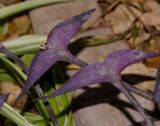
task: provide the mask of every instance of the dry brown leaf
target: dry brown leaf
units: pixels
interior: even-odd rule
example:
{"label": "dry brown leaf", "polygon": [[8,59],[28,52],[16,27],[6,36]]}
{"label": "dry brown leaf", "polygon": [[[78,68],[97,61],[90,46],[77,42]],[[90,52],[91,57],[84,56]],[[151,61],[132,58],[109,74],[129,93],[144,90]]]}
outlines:
{"label": "dry brown leaf", "polygon": [[148,11],[153,12],[157,12],[155,11],[159,12],[160,11],[160,7],[159,3],[155,0],[147,0],[144,4],[145,7]]}
{"label": "dry brown leaf", "polygon": [[20,0],[0,0],[0,4],[1,3],[5,5],[9,5],[17,2],[20,2]]}
{"label": "dry brown leaf", "polygon": [[160,30],[160,12],[156,13],[158,12],[150,12],[152,13],[148,13],[144,14],[141,18],[141,21],[146,25],[150,26],[154,26],[158,29],[156,30]]}
{"label": "dry brown leaf", "polygon": [[93,7],[97,9],[96,10],[95,12],[85,24],[83,25],[82,30],[85,30],[90,28],[94,28],[99,26],[101,21],[100,18],[102,14],[101,9],[98,4],[97,1],[98,0],[93,0],[95,1],[91,0],[89,5],[88,9],[92,9]]}
{"label": "dry brown leaf", "polygon": [[129,3],[138,2],[142,3],[146,0],[122,0],[120,1],[127,2],[131,2]]}
{"label": "dry brown leaf", "polygon": [[19,16],[15,18],[11,21],[9,25],[9,29],[7,35],[5,35],[9,38],[13,38],[18,37],[18,36],[26,33],[27,32],[28,32],[30,25],[31,24],[28,16],[26,15],[21,15],[23,16]]}
{"label": "dry brown leaf", "polygon": [[144,41],[147,41],[145,40],[149,39],[150,35],[149,33],[143,33],[141,34],[135,38],[131,37],[130,38],[128,41],[131,46],[132,47],[137,48],[135,49],[141,48],[142,45]]}
{"label": "dry brown leaf", "polygon": [[131,12],[129,11],[125,5],[119,5],[114,11],[110,13],[105,16],[105,20],[106,24],[111,25],[113,29],[113,32],[116,33],[121,33],[126,31],[130,26],[134,20],[135,18]]}
{"label": "dry brown leaf", "polygon": [[[145,43],[144,48],[145,50],[150,51],[154,51],[155,53],[155,51],[159,52],[160,50],[160,37],[159,36],[155,36],[154,38],[149,41],[150,42]],[[145,61],[146,65],[150,67],[156,68],[160,63],[160,57],[154,57],[156,58],[146,59]]]}
{"label": "dry brown leaf", "polygon": [[[4,94],[9,93],[11,93],[7,101],[8,104],[12,106],[14,105],[14,101],[17,96],[19,93],[21,89],[20,88],[20,87],[16,85],[11,82],[5,81],[1,82],[0,83],[0,93]],[[26,94],[16,105],[15,107],[21,110],[21,108],[22,110],[27,101],[28,96]]]}
{"label": "dry brown leaf", "polygon": [[134,7],[130,6],[129,8],[136,16],[137,17],[141,17],[143,13],[138,9]]}
{"label": "dry brown leaf", "polygon": [[158,36],[156,36],[148,42],[146,42],[144,48],[145,46],[145,50],[150,51],[155,51],[159,52],[160,50],[160,37]]}
{"label": "dry brown leaf", "polygon": [[148,8],[149,12],[143,14],[141,18],[139,19],[146,25],[151,26],[155,26],[157,30],[160,30],[160,4],[156,1],[152,1],[154,0],[150,1],[152,0],[146,2],[145,6]]}

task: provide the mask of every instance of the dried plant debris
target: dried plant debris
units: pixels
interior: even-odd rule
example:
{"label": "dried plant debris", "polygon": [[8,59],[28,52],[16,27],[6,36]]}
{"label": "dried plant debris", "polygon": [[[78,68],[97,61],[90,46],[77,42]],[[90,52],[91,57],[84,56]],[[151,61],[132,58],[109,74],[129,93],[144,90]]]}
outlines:
{"label": "dried plant debris", "polygon": [[0,4],[1,3],[5,5],[8,5],[13,4],[20,1],[21,0],[0,0]]}
{"label": "dried plant debris", "polygon": [[[129,1],[125,1],[125,0],[117,2],[119,0],[115,1],[118,3],[109,11],[103,11],[102,14],[104,16],[101,16],[102,20],[101,25],[106,26],[111,26],[114,34],[124,34],[125,38],[130,41],[129,42],[131,46],[131,48],[137,49],[141,49],[142,50],[144,45],[146,41],[159,35],[160,33],[160,27],[159,29],[160,21],[159,23],[160,3],[155,0],[151,0],[143,1],[145,0]],[[110,5],[106,5],[109,7],[106,10],[111,6],[113,6],[115,2],[112,1],[108,1],[106,2]],[[139,33],[134,36],[130,35],[134,32],[135,32],[135,27],[137,27]],[[103,10],[105,10],[104,7]],[[129,34],[129,38],[128,36]]]}
{"label": "dried plant debris", "polygon": [[28,16],[26,15],[21,15],[17,16],[12,19],[6,23],[7,22],[3,23],[4,22],[0,23],[0,27],[5,27],[1,30],[3,30],[3,32],[4,33],[0,32],[0,41],[3,41],[7,39],[12,39],[25,34],[29,32],[30,32],[31,24],[31,23]]}

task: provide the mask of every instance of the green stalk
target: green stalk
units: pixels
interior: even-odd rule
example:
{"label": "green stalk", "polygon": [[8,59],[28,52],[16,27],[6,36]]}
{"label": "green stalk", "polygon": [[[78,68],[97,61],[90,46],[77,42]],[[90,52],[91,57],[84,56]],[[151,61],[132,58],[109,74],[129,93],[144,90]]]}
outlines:
{"label": "green stalk", "polygon": [[[60,116],[57,114],[61,114],[61,112],[67,108],[69,105],[70,107],[71,98],[66,94],[62,94],[64,95],[61,95],[51,99],[49,99],[49,101],[53,110],[57,110],[55,112],[58,116],[59,123],[64,126],[75,126],[74,123],[74,121],[72,117],[72,113],[70,111],[69,114],[67,113],[66,112],[64,116]],[[64,82],[65,81],[64,76],[61,70],[56,68],[60,68],[59,67],[55,65],[54,68],[53,70],[52,68],[52,76],[53,76],[56,89],[60,88]],[[49,94],[55,90],[52,87],[51,90],[47,92]]]}
{"label": "green stalk", "polygon": [[[6,68],[7,66],[10,68],[8,68],[12,74],[13,74],[15,78],[19,78],[18,81],[21,87],[22,85],[23,87],[24,81],[25,83],[27,76],[19,69],[21,68],[18,68],[15,64],[11,62],[7,59],[4,57],[0,57],[0,61],[1,61],[3,65],[5,65]],[[48,114],[46,110],[44,105],[43,105],[42,101],[38,100],[40,101],[35,102],[35,105],[37,109],[43,117],[48,119]],[[31,93],[28,94],[33,98],[35,94],[33,90],[31,90]]]}
{"label": "green stalk", "polygon": [[4,40],[3,45],[10,50],[18,55],[23,55],[21,54],[32,52],[36,52],[40,46],[41,43],[45,43],[47,40],[47,36],[45,35],[27,35],[11,40],[5,41]]}
{"label": "green stalk", "polygon": [[14,77],[15,76],[19,75],[18,76],[17,78],[20,78],[21,82],[20,80],[20,86],[23,86],[23,84],[27,78],[25,74],[14,64],[4,57],[0,57],[0,62],[2,62],[7,68],[7,66],[9,67],[6,69],[10,69],[10,73],[11,71],[13,75],[14,73]]}
{"label": "green stalk", "polygon": [[26,35],[19,37],[15,39],[9,40],[3,42],[4,46],[11,50],[14,49],[16,49],[21,48],[25,46],[40,45],[43,41],[45,43],[47,40],[47,35]]}
{"label": "green stalk", "polygon": [[68,0],[34,0],[32,1],[26,1],[15,4],[5,7],[1,9],[0,10],[0,20],[4,19],[19,13],[29,10],[31,10],[31,9],[43,6],[53,4],[65,2],[70,1]]}
{"label": "green stalk", "polygon": [[37,126],[30,123],[22,116],[14,109],[7,104],[5,102],[2,108],[1,107],[0,113],[15,123],[19,126]]}
{"label": "green stalk", "polygon": [[52,125],[51,122],[50,122],[44,118],[38,115],[32,114],[34,113],[25,112],[21,114],[23,115],[23,117],[27,119],[27,120],[33,124],[35,124],[39,126],[51,126]]}

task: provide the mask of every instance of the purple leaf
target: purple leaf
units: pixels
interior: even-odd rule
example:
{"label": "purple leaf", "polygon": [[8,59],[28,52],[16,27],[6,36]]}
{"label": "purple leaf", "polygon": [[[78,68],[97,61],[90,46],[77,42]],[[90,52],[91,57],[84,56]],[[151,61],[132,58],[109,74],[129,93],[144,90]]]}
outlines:
{"label": "purple leaf", "polygon": [[158,103],[160,103],[160,65],[157,70],[156,82],[156,86],[153,94],[153,100]]}
{"label": "purple leaf", "polygon": [[130,65],[146,58],[157,57],[155,56],[160,56],[160,53],[148,52],[139,51],[133,50],[124,50],[120,51],[114,52],[112,54],[108,55],[104,63],[100,64],[98,63],[90,65],[87,66],[83,68],[74,75],[59,89],[54,92],[50,95],[46,97],[42,97],[45,98],[47,98],[54,97],[58,95],[72,91],[89,85],[92,84],[106,82],[116,83],[121,81],[121,77],[120,74],[123,69]]}
{"label": "purple leaf", "polygon": [[83,68],[70,78],[62,87],[58,89],[54,92],[48,96],[44,97],[42,97],[43,100],[63,94],[92,84],[99,83],[109,82],[111,83],[121,91],[129,100],[133,105],[139,112],[143,117],[147,125],[152,126],[153,126],[153,122],[152,121],[148,115],[141,106],[131,93],[130,93],[128,88],[127,87],[123,85],[123,81],[121,79],[120,72],[128,66],[134,63],[144,59],[153,57],[160,56],[160,53],[145,52],[141,51],[131,50],[121,50],[123,51],[118,51],[111,54],[106,58],[105,62],[101,64],[97,63],[95,64],[89,65]]}
{"label": "purple leaf", "polygon": [[89,65],[83,68],[79,71],[65,83],[62,87],[63,88],[61,88],[57,90],[50,96],[48,97],[52,97],[62,94],[78,89],[82,87],[88,86],[88,85],[97,83],[106,82],[106,81],[108,82],[112,81],[110,80],[111,76],[106,74],[106,70],[104,66],[101,64],[97,63],[95,64]]}
{"label": "purple leaf", "polygon": [[74,35],[80,28],[84,23],[86,21],[87,21],[92,14],[95,10],[96,9],[91,9],[93,10],[90,10],[86,12],[76,16],[70,18],[59,24],[52,29],[48,36],[48,44],[47,42],[48,47],[55,49],[69,50],[68,49],[68,45],[70,40]]}
{"label": "purple leaf", "polygon": [[119,75],[121,71],[130,65],[144,59],[158,56],[160,55],[160,53],[148,52],[133,50],[121,50],[121,51],[110,53],[112,54],[108,55],[105,61],[106,67],[110,69],[116,73],[118,72]]}
{"label": "purple leaf", "polygon": [[7,99],[10,94],[9,92],[8,94],[6,94],[0,95],[0,109],[2,107],[4,103]]}
{"label": "purple leaf", "polygon": [[58,61],[65,61],[76,64],[77,65],[86,65],[86,64],[76,58],[70,53],[68,49],[68,45],[70,40],[73,36],[80,28],[83,23],[88,19],[95,10],[96,9],[93,9],[86,12],[68,19],[61,23],[56,26],[51,31],[48,36],[47,43],[47,44],[42,47],[41,48],[38,52],[34,58],[32,62],[28,73],[28,77],[26,82],[22,90],[19,95],[16,99],[15,102],[17,102],[31,87],[35,82],[39,80],[42,75],[50,68],[52,67],[52,65]]}

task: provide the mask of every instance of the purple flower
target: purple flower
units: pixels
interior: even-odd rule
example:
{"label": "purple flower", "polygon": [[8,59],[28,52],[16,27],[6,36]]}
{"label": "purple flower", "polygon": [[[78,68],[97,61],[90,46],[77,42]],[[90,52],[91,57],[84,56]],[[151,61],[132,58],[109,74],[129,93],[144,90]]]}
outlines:
{"label": "purple flower", "polygon": [[7,99],[9,95],[9,93],[7,94],[0,95],[0,109],[2,107],[4,103]]}
{"label": "purple flower", "polygon": [[139,51],[135,50],[121,50],[123,51],[118,51],[110,54],[105,60],[104,63],[97,63],[90,65],[87,66],[83,68],[74,75],[59,89],[54,92],[50,95],[42,98],[43,99],[54,97],[71,91],[87,86],[92,84],[99,83],[109,82],[111,83],[121,91],[124,93],[124,94],[130,101],[134,106],[140,113],[144,118],[144,119],[149,126],[151,126],[153,125],[151,120],[147,113],[145,112],[141,106],[129,91],[130,91],[130,87],[129,89],[127,85],[126,87],[126,83],[122,81],[120,73],[123,70],[130,65],[144,59],[153,57],[160,56],[160,53],[148,52]]}
{"label": "purple flower", "polygon": [[36,82],[39,80],[42,75],[58,61],[64,61],[68,62],[81,66],[85,66],[86,64],[86,63],[73,56],[68,49],[68,45],[70,40],[80,28],[88,19],[95,10],[96,9],[93,9],[86,12],[76,16],[70,18],[59,24],[52,29],[48,36],[47,43],[42,45],[34,58],[32,62],[28,73],[28,77],[26,82],[23,88],[18,97],[17,97],[15,102],[19,100],[32,86]]}

